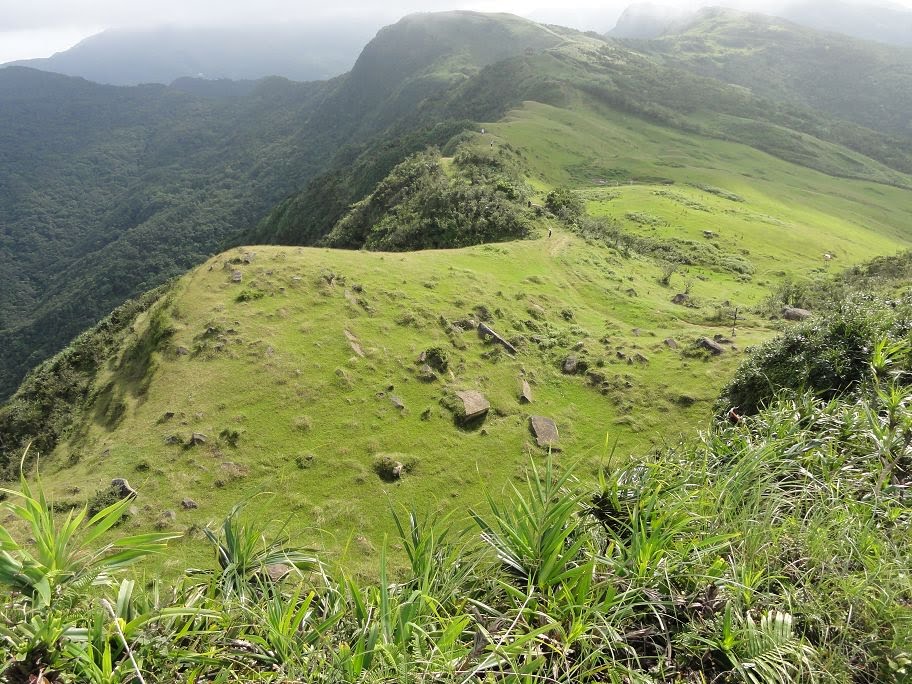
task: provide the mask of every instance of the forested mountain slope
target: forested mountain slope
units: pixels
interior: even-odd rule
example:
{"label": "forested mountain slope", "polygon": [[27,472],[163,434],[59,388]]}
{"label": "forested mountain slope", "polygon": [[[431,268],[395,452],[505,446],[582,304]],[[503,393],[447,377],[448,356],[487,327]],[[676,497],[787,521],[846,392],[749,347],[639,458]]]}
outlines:
{"label": "forested mountain slope", "polygon": [[119,88],[22,68],[0,69],[0,282],[5,295],[0,302],[0,340],[5,351],[0,376],[0,392],[8,393],[26,370],[126,298],[178,274],[211,253],[319,167],[320,159],[305,153],[289,154],[304,147],[299,123],[318,103],[325,84],[305,85],[278,80],[262,82],[250,97],[225,100],[196,97],[161,86]]}

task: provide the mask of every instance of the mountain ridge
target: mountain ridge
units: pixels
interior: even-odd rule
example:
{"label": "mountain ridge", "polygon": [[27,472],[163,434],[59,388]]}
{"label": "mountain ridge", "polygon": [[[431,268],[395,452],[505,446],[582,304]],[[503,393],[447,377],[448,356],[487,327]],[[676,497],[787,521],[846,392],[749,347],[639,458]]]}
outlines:
{"label": "mountain ridge", "polygon": [[[432,144],[443,148],[462,131],[477,130],[479,121],[495,121],[530,99],[565,108],[594,101],[682,131],[746,142],[781,157],[835,175],[905,185],[908,177],[895,169],[912,169],[910,144],[860,126],[820,116],[807,107],[762,99],[736,87],[659,63],[663,57],[569,29],[542,26],[520,18],[458,13],[411,17],[386,30],[365,49],[388,55],[387,72],[368,71],[364,61],[351,73],[326,82],[299,84],[272,78],[239,86],[245,95],[226,97],[229,87],[190,81],[177,87],[147,86],[122,90],[16,69],[0,70],[0,81],[19,94],[0,103],[6,137],[0,153],[22,182],[7,182],[0,213],[11,230],[0,245],[5,254],[0,272],[12,293],[0,315],[3,347],[8,350],[0,375],[4,394],[12,391],[25,371],[125,299],[170,277],[236,240],[314,244],[327,235],[352,204],[365,197],[403,158]],[[100,106],[116,134],[102,138],[87,114]],[[143,103],[114,122],[115,104],[132,100]],[[412,43],[422,58],[394,66]],[[95,170],[113,175],[106,187],[96,187]],[[73,141],[97,141],[96,147],[72,149]],[[153,112],[169,107],[183,114],[159,116]],[[41,129],[49,121],[60,130]],[[63,108],[56,100],[67,93]]]}

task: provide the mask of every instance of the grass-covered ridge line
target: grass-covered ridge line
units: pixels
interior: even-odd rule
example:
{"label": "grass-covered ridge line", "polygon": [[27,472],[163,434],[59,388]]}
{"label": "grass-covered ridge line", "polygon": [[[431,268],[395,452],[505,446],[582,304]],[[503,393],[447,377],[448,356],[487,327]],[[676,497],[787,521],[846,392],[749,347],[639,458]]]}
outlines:
{"label": "grass-covered ridge line", "polygon": [[[41,543],[35,549],[15,540],[26,532],[1,533],[0,585],[6,588],[0,644],[9,677],[44,672],[51,682],[97,680],[109,667],[122,681],[138,670],[157,680],[219,677],[219,681],[326,682],[377,680],[464,682],[478,678],[509,682],[541,677],[556,682],[659,682],[668,680],[767,683],[798,681],[905,682],[912,664],[912,595],[908,581],[912,528],[907,492],[911,476],[908,374],[889,363],[896,349],[871,366],[854,392],[825,401],[807,393],[786,392],[753,417],[718,424],[695,441],[626,460],[604,451],[597,486],[585,483],[550,458],[534,457],[523,480],[470,510],[443,517],[393,507],[394,535],[381,546],[379,572],[367,581],[356,580],[346,567],[304,551],[249,511],[235,507],[220,526],[205,530],[217,562],[208,573],[192,572],[170,591],[158,581],[104,580],[93,598],[82,592],[81,579],[120,569],[110,554],[120,545],[132,551],[124,558],[137,561],[166,535],[131,541],[115,531],[111,546],[87,557],[62,552],[52,566],[50,553],[64,540],[43,494],[24,483],[11,502],[25,505],[16,516]],[[74,542],[95,550],[91,521],[74,517]],[[408,562],[394,571],[386,559],[399,546]],[[103,513],[112,520],[123,513],[129,499]]]}
{"label": "grass-covered ridge line", "polygon": [[[895,130],[906,110],[901,70],[893,70],[887,88],[867,74],[840,67],[853,59],[835,44],[824,61],[838,73],[841,93],[863,93],[860,119],[838,111],[820,112],[777,91],[763,98],[723,77],[702,75],[683,54],[666,55],[564,28],[545,26],[513,16],[456,12],[411,16],[379,33],[350,73],[328,82],[297,84],[275,78],[262,80],[251,93],[234,98],[203,97],[167,87],[115,88],[21,68],[4,69],[0,81],[5,108],[0,126],[8,176],[0,200],[0,220],[12,232],[1,245],[0,282],[11,295],[0,301],[0,396],[9,396],[27,370],[125,300],[197,264],[215,252],[238,242],[318,245],[346,213],[408,156],[436,144],[449,157],[452,138],[484,121],[496,121],[528,101],[589,115],[596,109],[606,121],[625,118],[633,134],[656,127],[692,139],[696,147],[674,163],[689,166],[700,160],[704,141],[739,143],[829,175],[908,188],[912,155],[907,138]],[[801,50],[766,77],[785,79],[792,64],[801,73],[816,73],[820,54]],[[661,171],[629,176],[624,166],[609,166],[606,179],[652,182],[669,176]],[[621,137],[614,155],[637,152]],[[714,27],[708,26],[707,54],[714,54]],[[876,64],[894,58],[887,47],[887,56],[874,54]],[[852,47],[868,59],[873,48]]]}
{"label": "grass-covered ridge line", "polygon": [[[710,360],[696,350],[697,339],[730,334],[729,319],[717,319],[717,296],[743,285],[724,273],[693,285],[694,308],[672,304],[673,289],[660,285],[661,268],[650,259],[588,244],[563,230],[555,219],[553,236],[494,245],[400,254],[312,249],[257,247],[229,252],[200,267],[176,284],[170,301],[139,319],[93,382],[94,400],[80,413],[70,439],[42,457],[44,478],[60,505],[79,505],[124,476],[141,493],[130,524],[140,529],[195,529],[255,492],[276,492],[260,504],[289,519],[289,531],[331,554],[349,558],[353,567],[375,567],[383,535],[392,533],[386,501],[410,502],[423,512],[481,504],[483,483],[498,487],[525,472],[530,453],[542,454],[529,430],[530,415],[554,418],[563,450],[577,452],[593,474],[606,429],[617,433],[621,452],[669,440],[668,416],[675,416],[676,434],[708,414],[721,378],[731,374],[741,358],[737,348]],[[480,390],[492,406],[483,424],[466,428],[456,424],[451,407],[455,391]],[[776,326],[760,318],[742,316],[736,347],[765,340]],[[168,574],[176,570],[181,557],[200,563],[201,538],[193,531],[164,560]],[[153,338],[148,374],[139,380],[120,359]],[[373,471],[376,463],[387,457],[408,467],[400,479],[387,483]],[[485,323],[516,348],[516,354],[487,340],[473,326]],[[531,385],[533,404],[519,402],[522,379]],[[149,333],[160,326],[172,332],[167,339]],[[447,363],[433,362],[435,349],[443,350]],[[573,371],[563,372],[568,356],[578,361]],[[183,509],[182,500],[191,498],[200,508]],[[204,435],[205,443],[192,443],[194,433]]]}

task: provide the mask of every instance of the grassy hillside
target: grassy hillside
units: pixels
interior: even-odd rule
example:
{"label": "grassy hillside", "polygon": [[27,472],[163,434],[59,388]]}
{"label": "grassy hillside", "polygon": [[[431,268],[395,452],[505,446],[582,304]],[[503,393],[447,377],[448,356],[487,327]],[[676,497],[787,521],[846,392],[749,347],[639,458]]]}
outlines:
{"label": "grassy hillside", "polygon": [[[439,93],[402,112],[421,128],[442,121],[495,121],[529,100],[564,110],[588,112],[596,110],[605,118],[632,115],[631,127],[656,125],[690,135],[742,143],[792,163],[838,177],[863,179],[908,188],[912,161],[912,145],[906,135],[867,121],[873,128],[857,123],[847,111],[792,97],[793,91],[754,92],[714,74],[702,74],[683,53],[664,54],[659,43],[624,43],[564,30],[560,41],[546,49],[528,50],[477,69],[448,71],[451,77]],[[305,188],[279,204],[251,234],[251,241],[281,244],[318,244],[353,204],[363,198],[404,155],[416,152],[422,142],[409,135],[348,150],[326,173],[310,180]],[[393,91],[413,92],[413,86],[425,78],[423,70],[414,75],[386,86]],[[815,69],[820,56],[810,52],[794,56],[805,74]],[[845,74],[841,88],[848,90],[868,88],[857,74]],[[868,95],[879,102],[891,101],[896,83]],[[769,77],[788,82],[791,66],[779,63]],[[346,117],[364,107],[355,99],[342,108]],[[710,41],[714,25],[706,25],[706,41]],[[832,63],[850,58],[837,51]],[[439,146],[448,142],[437,128]]]}
{"label": "grassy hillside", "polygon": [[[0,615],[0,658],[14,679],[53,667],[77,681],[115,661],[121,678],[132,677],[122,643],[135,645],[143,668],[176,679],[228,681],[440,681],[552,679],[556,681],[906,681],[910,662],[908,564],[909,440],[909,253],[829,278],[843,269],[912,246],[910,157],[881,133],[667,66],[659,58],[585,36],[507,18],[462,14],[409,19],[382,34],[350,75],[319,92],[308,119],[322,146],[346,143],[323,173],[275,209],[256,231],[260,239],[323,245],[244,245],[210,257],[162,290],[125,306],[33,372],[0,413],[0,469],[10,476],[32,437],[40,439],[22,461],[51,499],[2,492],[31,508],[2,510],[0,546]],[[109,532],[98,539],[115,545],[91,559],[55,554],[51,571],[30,559],[45,552],[52,521],[85,505],[95,517],[72,524]],[[161,550],[120,587],[99,580],[97,592],[117,592],[110,608],[85,591],[103,565]],[[357,98],[358,85],[395,93],[372,108]],[[409,68],[379,68],[385,53]],[[105,609],[123,618],[116,639]],[[826,399],[801,392],[805,380]]]}
{"label": "grassy hillside", "polygon": [[[670,442],[708,411],[718,377],[726,377],[740,358],[735,350],[711,361],[669,349],[662,340],[673,338],[686,350],[700,336],[731,333],[726,324],[706,321],[708,312],[671,305],[669,292],[656,283],[660,270],[647,261],[621,258],[559,231],[552,238],[456,251],[393,255],[285,248],[249,248],[212,259],[179,282],[171,296],[134,326],[120,357],[97,380],[94,399],[69,440],[44,460],[44,474],[59,501],[77,500],[107,486],[113,477],[127,477],[140,492],[140,510],[130,525],[154,526],[165,510],[177,511],[176,529],[187,529],[223,514],[233,502],[266,490],[256,505],[280,520],[289,517],[294,536],[339,552],[347,548],[353,563],[376,563],[376,547],[390,527],[384,512],[390,502],[412,503],[425,510],[470,506],[524,472],[530,454],[541,454],[529,432],[528,416],[541,414],[557,421],[562,449],[594,467],[603,455],[606,432],[623,453],[632,447]],[[444,404],[452,390],[483,391],[492,408],[482,426],[461,430]],[[471,330],[456,333],[451,324],[480,316],[520,348],[515,359]],[[434,381],[421,381],[420,353],[436,347],[443,349],[450,364]],[[385,483],[371,468],[384,453],[410,469],[400,482]],[[768,325],[755,317],[739,330],[738,346],[764,338]],[[589,362],[592,374],[564,375],[560,367],[568,354]],[[518,401],[522,377],[530,383],[535,401],[527,407]],[[187,449],[194,431],[206,435],[207,443]],[[229,264],[247,252],[257,253],[250,265]],[[188,497],[201,504],[198,510],[182,511],[181,500]],[[240,285],[229,280],[234,268],[243,273]],[[197,553],[192,534],[185,553]]]}
{"label": "grassy hillside", "polygon": [[[154,678],[281,682],[466,681],[483,677],[513,681],[539,676],[555,682],[708,681],[776,684],[793,681],[906,682],[912,662],[909,568],[910,399],[910,254],[878,261],[808,289],[824,305],[815,317],[763,346],[737,374],[749,394],[752,377],[791,369],[796,377],[757,415],[718,422],[697,439],[603,457],[596,472],[579,443],[586,433],[570,431],[571,452],[545,456],[534,448],[516,462],[501,441],[514,422],[502,362],[478,358],[475,339],[459,351],[430,352],[426,361],[437,366],[445,353],[458,380],[472,378],[488,390],[498,415],[462,432],[431,409],[432,440],[420,461],[399,453],[406,474],[385,483],[368,473],[358,454],[416,437],[410,401],[427,399],[399,352],[434,337],[417,302],[448,308],[450,297],[487,296],[491,279],[545,295],[554,284],[565,303],[584,293],[577,283],[602,258],[601,277],[615,255],[557,233],[546,239],[448,253],[451,278],[422,295],[403,275],[434,278],[442,253],[368,254],[339,263],[339,253],[267,248],[260,254],[232,252],[193,273],[139,321],[96,404],[95,421],[119,426],[98,442],[96,425],[73,441],[109,453],[90,457],[97,475],[125,455],[120,440],[137,446],[123,466],[135,468],[140,492],[93,515],[54,515],[74,503],[22,478],[0,523],[0,657],[6,679],[19,682],[42,674],[50,683],[121,680],[139,671]],[[558,399],[559,383],[539,370],[540,355],[515,338],[524,371],[535,382],[531,408],[570,407],[580,423],[591,416],[572,388]],[[156,461],[134,459],[155,452],[137,435],[218,425],[231,412],[240,429],[222,431],[218,444],[196,440]],[[157,518],[154,533],[141,534],[153,480],[166,483],[165,496],[176,499],[213,477],[214,493]],[[826,397],[794,389],[801,376],[832,359],[837,347],[853,352],[851,382],[842,386],[813,383]],[[342,553],[301,549],[306,524],[352,526]],[[276,492],[245,499],[204,529],[184,525],[259,478]],[[334,442],[290,469],[285,455],[269,451],[272,443],[307,444],[321,431]],[[91,477],[85,456],[52,477],[71,495]],[[394,378],[401,390],[395,412],[361,382]],[[140,582],[112,577],[150,553],[160,558]],[[403,331],[382,331],[382,348],[368,347],[384,324],[379,309],[400,314]],[[462,486],[494,489],[507,478],[516,486],[481,503]],[[319,407],[327,400],[337,408],[312,420],[294,414],[298,406]],[[190,316],[212,313],[203,334],[191,335]],[[382,517],[390,534],[375,543],[367,536]],[[357,285],[326,269],[342,266],[363,281]],[[425,514],[440,504],[448,491],[451,515]],[[531,281],[520,281],[507,257],[524,264]],[[263,338],[250,342],[235,339],[253,326]],[[203,549],[219,561],[196,570]],[[682,381],[674,356],[665,373]],[[663,421],[672,425],[680,414],[666,408]],[[573,267],[573,282],[560,282],[566,267]],[[224,316],[236,329],[217,331]],[[600,306],[580,310],[587,321]],[[213,365],[232,375],[213,378]]]}
{"label": "grassy hillside", "polygon": [[[0,395],[8,395],[28,369],[126,299],[173,276],[231,243],[244,230],[250,242],[315,244],[400,161],[431,144],[446,148],[453,137],[531,100],[582,113],[609,106],[601,114],[609,119],[623,113],[685,133],[744,143],[789,161],[833,175],[908,187],[912,150],[900,131],[811,100],[795,102],[791,90],[751,93],[716,74],[698,76],[684,51],[671,56],[509,16],[456,12],[410,16],[378,33],[349,74],[324,83],[300,84],[274,79],[240,89],[236,97],[205,97],[186,82],[178,87],[106,87],[26,69],[0,71],[0,144],[1,173],[0,216],[8,230],[0,240],[0,275],[4,289],[14,294],[0,303],[0,342],[7,352],[0,361]],[[852,85],[869,72],[846,72],[844,90],[863,93],[867,111],[903,111],[901,69],[876,89]],[[801,75],[794,90],[816,69],[816,53],[796,51],[791,62],[772,69],[785,84],[793,71]],[[702,27],[706,54],[715,54],[725,28]]]}
{"label": "grassy hillside", "polygon": [[[535,239],[460,250],[391,254],[280,247],[246,247],[211,259],[179,281],[166,299],[139,319],[92,386],[89,400],[56,451],[43,457],[45,474],[61,503],[89,499],[116,477],[127,477],[141,493],[131,526],[191,531],[172,559],[195,558],[200,547],[193,531],[255,492],[274,492],[260,504],[299,538],[347,557],[359,568],[374,565],[378,545],[391,526],[383,512],[390,501],[413,502],[425,510],[465,508],[524,472],[530,454],[542,454],[529,432],[531,414],[555,419],[566,458],[584,462],[580,475],[590,476],[616,440],[619,458],[633,450],[671,443],[710,414],[713,401],[748,347],[785,325],[767,299],[784,281],[851,265],[908,246],[912,191],[870,180],[850,180],[810,170],[745,145],[662,126],[568,89],[561,107],[528,101],[499,121],[481,124],[487,131],[460,137],[455,160],[430,151],[414,159],[432,174],[415,187],[450,187],[447,183],[523,183],[521,213]],[[408,167],[395,172],[349,221],[353,231],[401,230],[416,208],[408,202]],[[483,425],[460,430],[449,408],[455,390],[483,391],[492,407]],[[547,205],[549,192],[563,186],[581,201],[587,216],[567,220],[524,204]],[[517,356],[482,340],[468,322],[483,319],[518,348]],[[449,365],[422,382],[421,352],[443,348]],[[385,483],[373,469],[384,456],[406,468],[403,479]],[[695,348],[698,338],[730,338],[719,357]],[[840,165],[855,154],[817,141]],[[527,406],[518,401],[522,378],[529,382],[535,401]],[[589,366],[573,375],[561,370],[568,355]],[[413,230],[437,230],[439,217],[430,212]],[[483,168],[510,168],[509,177],[483,175]],[[194,432],[205,436],[206,442],[187,447]],[[182,510],[184,497],[198,502],[199,509]],[[858,155],[871,171],[885,168]],[[17,443],[5,455],[15,463]]]}
{"label": "grassy hillside", "polygon": [[846,120],[908,140],[912,132],[912,125],[905,113],[912,105],[912,50],[865,41],[838,34],[812,30],[787,21],[766,16],[719,9],[705,9],[684,27],[640,46],[663,55],[669,64],[726,82],[749,88],[758,95],[777,101],[789,101]]}
{"label": "grassy hillside", "polygon": [[[393,502],[416,504],[422,510],[466,508],[525,472],[530,454],[542,456],[529,431],[530,415],[552,417],[560,430],[561,461],[583,461],[578,475],[591,478],[616,441],[618,460],[637,449],[672,443],[709,415],[712,402],[749,345],[765,339],[784,324],[764,301],[783,278],[826,270],[825,252],[841,267],[910,244],[902,220],[912,201],[909,191],[809,172],[742,145],[683,136],[621,116],[565,111],[531,103],[465,143],[482,153],[508,144],[528,165],[539,202],[555,184],[573,184],[592,215],[607,217],[600,234],[588,223],[574,229],[590,236],[585,242],[555,217],[537,219],[537,239],[458,250],[392,254],[283,247],[246,247],[214,258],[179,281],[168,298],[142,317],[95,385],[94,397],[67,440],[44,460],[44,473],[60,503],[88,498],[116,477],[127,477],[140,493],[130,527],[189,531],[168,562],[178,565],[200,552],[194,529],[225,512],[231,503],[262,491],[257,506],[288,525],[295,538],[326,549],[357,567],[370,567],[391,521],[381,513]],[[447,406],[454,390],[482,391],[492,405],[484,424],[461,430]],[[466,322],[483,320],[518,347],[516,357],[482,339]],[[435,347],[444,350],[449,366],[424,382],[419,355]],[[406,466],[403,479],[386,483],[373,468],[385,456]],[[717,335],[732,340],[718,358],[695,347],[697,339]],[[588,364],[588,370],[570,376],[561,370],[568,355]],[[666,248],[669,258],[688,257],[663,286]],[[518,400],[523,377],[529,382],[535,400],[528,406]],[[739,308],[736,336],[731,338],[731,314]],[[188,447],[193,433],[204,434],[207,442]],[[198,502],[199,509],[182,510],[184,497]],[[685,304],[671,302],[686,291]]]}
{"label": "grassy hillside", "polygon": [[[670,243],[696,242],[707,266],[727,255],[744,261],[752,284],[744,290],[757,292],[756,285],[766,286],[784,275],[829,267],[822,256],[827,252],[837,258],[834,266],[891,252],[911,238],[904,216],[912,202],[910,191],[875,183],[841,179],[788,163],[750,147],[674,131],[604,108],[561,109],[530,102],[488,127],[497,140],[507,140],[529,167],[531,179],[543,189],[563,184],[575,188],[586,201],[589,213],[617,218],[623,229]],[[704,230],[716,234],[707,239]]]}

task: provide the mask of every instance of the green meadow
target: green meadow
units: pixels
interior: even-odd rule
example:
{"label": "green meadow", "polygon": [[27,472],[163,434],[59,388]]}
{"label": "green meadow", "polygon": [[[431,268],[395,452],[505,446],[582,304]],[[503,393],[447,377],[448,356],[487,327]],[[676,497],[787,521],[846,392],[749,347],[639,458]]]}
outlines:
{"label": "green meadow", "polygon": [[[374,568],[383,539],[393,532],[390,507],[465,512],[526,475],[530,462],[544,458],[528,427],[531,414],[552,417],[561,433],[557,464],[579,463],[578,475],[588,478],[636,453],[671,445],[709,424],[711,404],[748,349],[787,325],[766,302],[783,278],[804,278],[906,247],[902,213],[912,208],[912,193],[883,185],[827,177],[734,143],[684,136],[619,115],[594,109],[562,110],[530,103],[476,137],[480,149],[509,144],[529,167],[529,182],[543,197],[553,186],[568,185],[584,199],[589,215],[612,217],[628,233],[662,241],[691,241],[711,259],[677,267],[663,286],[663,260],[580,237],[554,217],[539,217],[532,239],[464,249],[395,254],[291,247],[246,247],[214,257],[179,280],[164,299],[136,323],[119,356],[96,382],[94,403],[81,427],[47,460],[42,472],[59,504],[84,500],[116,477],[126,477],[139,492],[128,528],[185,531],[163,562],[173,570],[203,561],[200,530],[239,501],[256,496],[260,516],[286,526],[292,538],[354,568]],[[492,405],[482,424],[460,428],[447,404],[453,391],[480,390]],[[435,347],[444,350],[449,366],[430,381],[421,379],[420,354]],[[466,320],[483,321],[518,347],[515,356],[465,326]],[[385,455],[406,466],[401,480],[384,481],[373,468]],[[695,345],[700,338],[725,338],[723,354],[715,357]],[[568,355],[583,361],[589,370],[567,375],[561,368]],[[523,378],[533,389],[532,405],[518,401]],[[192,498],[200,507],[184,511],[182,500]],[[686,304],[671,303],[676,294],[687,292]],[[187,447],[194,432],[207,442]],[[720,266],[732,258],[740,271]]]}

